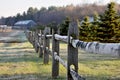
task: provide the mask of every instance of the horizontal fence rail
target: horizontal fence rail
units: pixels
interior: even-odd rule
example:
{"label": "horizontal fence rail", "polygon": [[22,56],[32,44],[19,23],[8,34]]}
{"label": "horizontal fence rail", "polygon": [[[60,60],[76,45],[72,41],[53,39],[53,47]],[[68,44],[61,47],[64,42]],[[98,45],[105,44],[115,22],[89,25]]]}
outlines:
{"label": "horizontal fence rail", "polygon": [[105,43],[91,42],[86,42],[78,40],[72,40],[72,43],[73,47],[85,50],[86,51],[92,53],[105,54],[119,55],[120,57],[120,43]]}
{"label": "horizontal fence rail", "polygon": [[[51,38],[52,38],[53,35],[47,35],[44,37]],[[38,36],[43,38],[44,36],[45,35],[38,34]]]}
{"label": "horizontal fence rail", "polygon": [[62,41],[67,43],[68,41],[68,36],[63,36],[56,34],[55,35],[55,39],[58,40]]}
{"label": "horizontal fence rail", "polygon": [[[85,79],[81,77],[78,73],[75,72],[73,68],[70,68],[70,74],[71,74],[73,79],[76,80],[85,80]],[[67,70],[67,64],[64,60],[63,62],[63,59],[62,59],[58,56],[56,52],[54,54],[55,60],[59,61]]]}

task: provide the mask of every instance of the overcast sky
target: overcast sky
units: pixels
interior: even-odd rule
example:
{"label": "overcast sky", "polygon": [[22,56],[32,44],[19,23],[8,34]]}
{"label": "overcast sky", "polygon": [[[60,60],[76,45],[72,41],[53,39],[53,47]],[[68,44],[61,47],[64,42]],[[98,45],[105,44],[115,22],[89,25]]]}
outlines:
{"label": "overcast sky", "polygon": [[13,16],[17,14],[18,13],[22,13],[24,11],[28,11],[26,10],[30,7],[37,7],[39,9],[42,7],[46,7],[46,8],[50,6],[60,6],[72,4],[77,5],[78,4],[93,3],[105,4],[111,1],[115,1],[119,3],[120,5],[120,0],[0,0],[0,18],[2,16],[6,17],[9,16]]}

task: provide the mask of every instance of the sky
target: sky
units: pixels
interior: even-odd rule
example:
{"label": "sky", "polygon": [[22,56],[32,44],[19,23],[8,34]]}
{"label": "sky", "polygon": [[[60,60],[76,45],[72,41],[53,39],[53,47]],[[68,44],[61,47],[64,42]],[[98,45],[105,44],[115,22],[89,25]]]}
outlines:
{"label": "sky", "polygon": [[26,12],[29,7],[37,7],[39,9],[42,7],[46,7],[46,8],[50,6],[65,6],[70,4],[77,5],[86,4],[87,2],[87,4],[91,3],[104,4],[109,3],[111,1],[115,1],[120,4],[120,0],[0,0],[0,17],[4,16],[2,17],[14,16],[18,13],[23,13],[25,10]]}

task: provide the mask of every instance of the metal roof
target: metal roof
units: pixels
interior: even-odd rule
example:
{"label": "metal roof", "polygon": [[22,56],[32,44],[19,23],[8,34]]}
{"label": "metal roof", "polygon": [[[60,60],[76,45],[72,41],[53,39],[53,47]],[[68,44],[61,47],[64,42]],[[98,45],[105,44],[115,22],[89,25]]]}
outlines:
{"label": "metal roof", "polygon": [[14,24],[17,25],[26,25],[32,22],[33,24],[37,24],[32,20],[22,20],[24,21],[19,21]]}

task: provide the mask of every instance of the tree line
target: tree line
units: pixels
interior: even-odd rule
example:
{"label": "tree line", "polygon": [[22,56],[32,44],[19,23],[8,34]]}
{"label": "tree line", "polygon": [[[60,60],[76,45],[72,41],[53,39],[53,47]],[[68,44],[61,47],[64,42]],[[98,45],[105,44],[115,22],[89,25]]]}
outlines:
{"label": "tree line", "polygon": [[[6,17],[2,17],[0,20],[0,24],[13,25],[14,25],[15,22],[22,20],[28,20],[30,19],[35,21],[36,22],[38,23],[36,24],[48,24],[55,21],[57,23],[61,23],[66,17],[67,16],[71,17],[69,18],[74,18],[72,17],[78,18],[82,20],[84,16],[88,15],[89,16],[93,16],[93,15],[95,11],[99,13],[99,14],[103,13],[104,9],[105,11],[106,6],[101,5],[91,4],[79,5],[75,6],[71,4],[72,5],[62,6],[64,7],[59,7],[51,6],[47,8],[43,7],[39,9],[38,8],[34,8],[32,7],[28,8],[28,10],[23,12],[22,14],[18,13],[14,16],[10,16],[5,18]],[[118,5],[119,9],[118,7],[119,10],[118,10],[120,13],[120,5],[119,7]]]}

